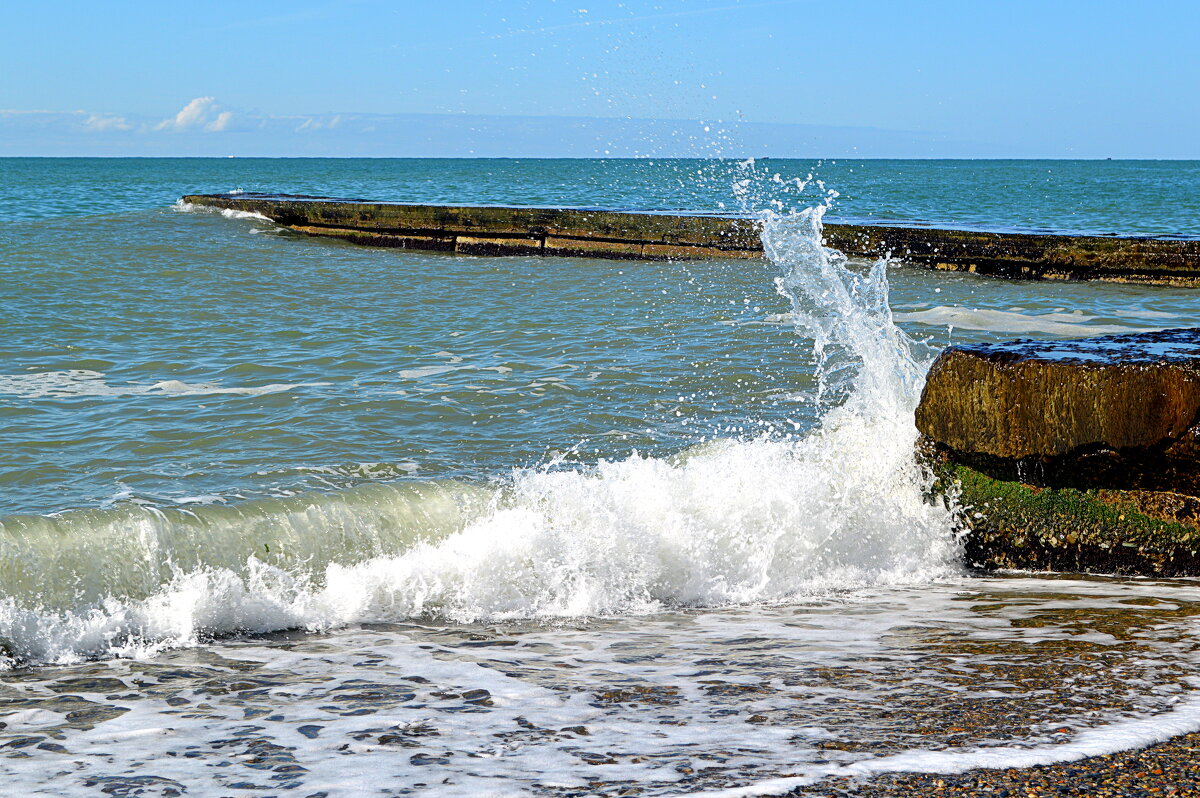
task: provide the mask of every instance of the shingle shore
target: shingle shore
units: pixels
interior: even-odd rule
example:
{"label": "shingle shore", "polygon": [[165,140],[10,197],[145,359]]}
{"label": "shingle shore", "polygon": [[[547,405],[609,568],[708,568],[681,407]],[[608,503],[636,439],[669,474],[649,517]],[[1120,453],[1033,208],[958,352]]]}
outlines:
{"label": "shingle shore", "polygon": [[1146,748],[1055,765],[997,770],[976,770],[956,775],[926,774],[890,774],[865,782],[836,779],[791,794],[808,798],[888,798],[938,796],[986,796],[998,798],[1025,798],[1029,796],[1087,796],[1091,798],[1127,798],[1139,796],[1200,796],[1200,733],[1192,733]]}

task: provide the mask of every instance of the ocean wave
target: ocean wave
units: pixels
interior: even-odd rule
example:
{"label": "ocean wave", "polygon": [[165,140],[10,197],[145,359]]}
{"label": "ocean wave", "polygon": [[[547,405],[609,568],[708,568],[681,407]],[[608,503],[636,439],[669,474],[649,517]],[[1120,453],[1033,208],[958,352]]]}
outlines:
{"label": "ocean wave", "polygon": [[[763,220],[767,251],[786,271],[777,288],[790,302],[797,330],[813,339],[820,363],[817,400],[825,414],[816,430],[796,437],[716,441],[672,458],[630,457],[577,470],[525,469],[499,484],[399,483],[289,499],[165,509],[129,506],[4,520],[0,550],[0,633],[12,662],[66,661],[83,656],[142,652],[164,646],[188,645],[215,634],[288,628],[325,629],[356,623],[429,617],[454,622],[584,617],[766,602],[879,585],[929,581],[959,572],[954,511],[925,500],[930,478],[914,459],[914,410],[928,363],[891,321],[884,264],[858,271],[821,243],[821,216],[819,212]],[[105,385],[96,372],[55,377],[52,385],[73,395]]]}
{"label": "ocean wave", "polygon": [[459,622],[524,618],[544,619],[650,612],[676,606],[723,606],[939,578],[958,571],[948,511],[922,502],[920,475],[896,446],[880,457],[877,429],[848,420],[813,437],[794,441],[726,441],[672,460],[637,457],[580,471],[523,471],[505,486],[487,487],[448,483],[373,485],[339,493],[218,506],[161,509],[136,506],[4,519],[0,573],[6,594],[0,604],[0,633],[14,662],[54,661],[191,644],[215,634],[288,628],[328,629],[348,624],[427,617]]}
{"label": "ocean wave", "polygon": [[[230,219],[246,219],[264,222],[274,225],[274,221],[261,213],[228,208],[219,208],[186,202],[181,199],[176,201],[171,208],[177,212],[215,214]],[[238,192],[228,192],[233,194]]]}

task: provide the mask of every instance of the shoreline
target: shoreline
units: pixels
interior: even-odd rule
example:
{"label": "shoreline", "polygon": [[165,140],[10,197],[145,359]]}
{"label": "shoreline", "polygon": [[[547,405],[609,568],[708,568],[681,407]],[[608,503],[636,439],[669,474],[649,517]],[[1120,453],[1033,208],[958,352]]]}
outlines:
{"label": "shoreline", "polygon": [[917,773],[891,773],[860,781],[839,777],[787,793],[796,798],[893,798],[897,796],[968,796],[991,795],[1010,798],[1030,796],[1087,796],[1095,798],[1142,795],[1200,795],[1200,772],[1196,769],[1200,756],[1200,732],[1190,732],[1149,746],[1057,764],[1005,769],[976,769],[957,774]]}

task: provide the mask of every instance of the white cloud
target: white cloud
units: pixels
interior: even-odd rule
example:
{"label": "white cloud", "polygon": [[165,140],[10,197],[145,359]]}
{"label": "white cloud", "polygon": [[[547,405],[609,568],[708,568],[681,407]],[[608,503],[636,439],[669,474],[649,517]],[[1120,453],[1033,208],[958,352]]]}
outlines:
{"label": "white cloud", "polygon": [[84,125],[87,129],[98,132],[119,131],[131,130],[134,127],[123,117],[99,113],[93,113],[85,120]]}
{"label": "white cloud", "polygon": [[221,111],[214,120],[206,125],[204,129],[210,132],[219,132],[225,130],[228,126],[233,116],[232,112],[228,111]]}
{"label": "white cloud", "polygon": [[332,117],[306,117],[304,122],[296,128],[297,131],[312,130],[331,129],[337,127],[342,121],[342,116],[339,114]]}
{"label": "white cloud", "polygon": [[155,130],[185,131],[202,127],[206,132],[218,132],[226,130],[233,117],[232,111],[218,111],[218,106],[214,97],[208,96],[193,99],[188,103],[172,118],[164,120],[155,126]]}

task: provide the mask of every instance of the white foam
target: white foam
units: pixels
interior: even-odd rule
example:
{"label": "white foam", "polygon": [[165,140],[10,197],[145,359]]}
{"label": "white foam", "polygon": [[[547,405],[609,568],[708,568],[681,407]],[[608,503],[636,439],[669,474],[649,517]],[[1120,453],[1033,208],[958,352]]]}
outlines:
{"label": "white foam", "polygon": [[220,504],[227,503],[228,499],[222,496],[215,494],[202,494],[204,495],[187,496],[172,499],[177,505],[184,505],[197,504],[197,505]]}
{"label": "white foam", "polygon": [[1032,334],[1077,337],[1102,335],[1142,330],[1147,328],[1122,325],[1086,324],[1093,318],[1083,314],[1061,313],[1032,313],[982,308],[975,309],[959,306],[940,306],[924,310],[894,313],[897,321],[1010,334]]}
{"label": "white foam", "polygon": [[131,396],[172,396],[227,395],[254,396],[288,391],[309,387],[324,387],[330,383],[280,383],[261,386],[224,386],[217,383],[189,383],[177,380],[165,380],[148,385],[135,383],[113,384],[106,381],[104,373],[84,368],[22,374],[0,374],[0,394],[8,394],[32,399]]}
{"label": "white foam", "polygon": [[450,373],[458,371],[458,367],[451,365],[446,365],[442,366],[430,366],[401,370],[397,372],[398,376],[405,379],[422,379],[427,377]]}
{"label": "white foam", "polygon": [[[513,372],[512,368],[505,366],[480,366],[464,363],[464,358],[449,351],[440,351],[433,353],[434,356],[444,358],[448,361],[444,364],[423,366],[398,371],[397,374],[400,378],[417,380],[429,377],[458,372],[467,372],[488,371],[503,375]],[[562,366],[550,366],[553,368]],[[547,379],[557,379],[552,377]]]}
{"label": "white foam", "polygon": [[1133,307],[1122,307],[1121,314],[1124,316],[1157,320],[1176,319],[1181,316],[1176,313],[1157,311]]}
{"label": "white foam", "polygon": [[[228,640],[213,659],[169,654],[158,664],[89,664],[85,675],[121,678],[138,689],[117,699],[129,712],[90,728],[69,728],[57,737],[77,764],[74,771],[47,775],[38,758],[0,757],[0,777],[37,783],[56,795],[86,795],[85,777],[103,773],[168,775],[203,793],[222,794],[257,770],[237,739],[283,747],[302,769],[292,777],[310,791],[354,792],[382,772],[417,795],[529,794],[553,785],[587,792],[590,784],[628,779],[645,795],[738,785],[714,795],[771,795],[831,776],[862,778],[899,770],[954,772],[982,766],[1007,767],[1063,761],[1150,742],[1190,729],[1197,712],[1195,693],[1154,690],[1175,669],[1195,667],[1187,641],[1164,650],[1160,639],[1187,632],[1189,619],[1148,609],[1124,616],[1126,638],[1056,649],[1038,644],[1047,631],[1063,635],[1130,609],[1130,599],[1169,597],[1195,601],[1197,589],[1180,584],[1058,581],[1050,598],[1044,580],[961,579],[904,589],[883,589],[784,606],[755,606],[556,626],[458,629],[419,624],[350,629],[311,640]],[[57,713],[35,709],[57,677],[89,701],[108,701],[109,685],[72,684],[72,673],[48,673],[12,685],[30,698],[17,735],[40,734],[62,722]],[[929,743],[961,738],[953,720],[922,732],[903,723],[906,712],[970,710],[984,700],[990,706],[953,748],[933,750]],[[1102,659],[1111,681],[1075,680],[1080,653]],[[1144,682],[1110,708],[1104,698],[1131,675]],[[382,733],[424,727],[429,733],[399,745],[381,740]],[[888,756],[868,753],[877,744],[894,750],[898,736],[922,749]],[[488,691],[487,709],[459,701],[468,690]],[[415,767],[409,758],[417,752],[442,758],[434,767]],[[244,693],[224,686],[245,677],[259,686]],[[1033,682],[1020,674],[1031,665],[1046,670]],[[860,750],[821,745],[826,741],[865,744]],[[370,772],[347,764],[370,755]],[[1016,715],[1003,745],[995,736]]]}
{"label": "white foam", "polygon": [[1042,746],[994,746],[947,750],[917,750],[855,762],[851,764],[812,768],[803,775],[767,780],[740,788],[689,793],[707,798],[740,798],[781,795],[832,777],[864,779],[888,773],[907,772],[957,774],[977,769],[1026,768],[1064,763],[1145,747],[1200,730],[1200,697],[1191,696],[1183,700],[1173,710],[1146,717],[1138,717],[1084,730],[1068,741]]}
{"label": "white foam", "polygon": [[331,384],[323,382],[303,383],[275,383],[262,386],[226,387],[216,383],[199,383],[191,384],[176,380],[168,380],[155,383],[144,390],[136,392],[148,395],[158,394],[184,396],[197,395],[226,395],[257,396],[272,393],[284,392],[307,387],[324,387]]}
{"label": "white foam", "polygon": [[271,223],[275,223],[270,218],[260,213],[252,211],[244,211],[236,209],[227,208],[220,209],[220,213],[223,217],[233,219],[249,219]]}
{"label": "white foam", "polygon": [[[290,471],[346,477],[357,477],[373,479],[398,476],[419,471],[421,467],[416,461],[408,460],[397,462],[366,462],[347,464],[311,466],[299,466],[286,470]],[[259,475],[268,475],[268,471],[259,471]]]}
{"label": "white foam", "polygon": [[[954,513],[924,500],[930,477],[915,461],[913,412],[926,366],[914,358],[908,339],[891,323],[883,263],[859,275],[836,253],[820,245],[820,215],[810,213],[767,219],[764,239],[772,256],[790,270],[778,289],[792,301],[797,326],[817,339],[825,397],[843,396],[813,433],[799,437],[719,442],[670,459],[635,456],[576,471],[522,470],[493,494],[488,507],[423,539],[401,532],[412,518],[405,488],[381,488],[371,512],[354,523],[355,535],[374,535],[370,524],[385,524],[388,547],[326,544],[344,533],[345,513],[364,513],[366,506],[334,497],[312,501],[305,515],[261,503],[245,508],[196,507],[193,517],[145,513],[104,519],[106,533],[71,534],[76,581],[101,601],[50,613],[25,605],[0,612],[0,630],[34,661],[195,642],[197,630],[327,629],[354,623],[432,616],[460,622],[514,618],[554,618],[654,612],[673,606],[725,606],[946,577],[958,570]],[[55,397],[128,392],[159,394],[266,392],[300,386],[268,386],[250,389],[168,382],[147,386],[109,386],[98,372],[59,372],[1,385]],[[99,523],[83,514],[57,520],[59,526]],[[452,365],[410,370],[411,375],[429,376]],[[213,540],[196,550],[197,525]],[[168,580],[162,581],[166,552],[173,552]],[[42,556],[67,557],[61,546]],[[544,388],[565,384],[543,378]]]}
{"label": "white foam", "polygon": [[243,219],[264,222],[274,225],[274,221],[261,213],[230,208],[221,208],[185,202],[182,200],[178,200],[173,204],[172,209],[178,212],[193,213],[202,213],[217,214],[229,219]]}

